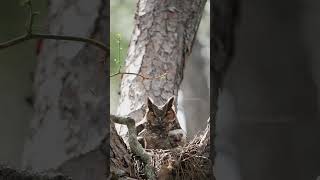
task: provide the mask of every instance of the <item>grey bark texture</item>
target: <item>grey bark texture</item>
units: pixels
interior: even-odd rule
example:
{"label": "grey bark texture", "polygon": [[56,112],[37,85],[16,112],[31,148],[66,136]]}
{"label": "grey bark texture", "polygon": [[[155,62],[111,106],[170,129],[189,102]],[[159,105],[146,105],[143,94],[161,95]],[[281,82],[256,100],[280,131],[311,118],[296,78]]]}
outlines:
{"label": "grey bark texture", "polygon": [[[109,130],[107,126],[107,116],[106,109],[108,101],[107,92],[107,78],[105,74],[105,70],[108,65],[107,63],[100,63],[109,55],[95,47],[82,43],[66,41],[45,40],[39,56],[39,63],[36,70],[34,86],[35,100],[35,115],[32,121],[30,135],[26,140],[23,157],[23,167],[37,171],[54,171],[58,170],[79,180],[90,179],[98,180],[106,178],[105,173],[106,169],[105,165],[107,160],[100,148],[101,145]],[[79,0],[74,1],[52,0],[49,3],[48,24],[49,34],[68,35],[93,38],[106,44],[109,42],[109,29],[107,21],[107,2],[104,0],[95,0],[91,1]]]}
{"label": "grey bark texture", "polygon": [[110,129],[110,135],[111,133],[110,140],[110,177],[134,177],[135,175],[132,156],[129,152],[127,147],[122,138],[118,135],[113,122],[112,124],[111,122]]}
{"label": "grey bark texture", "polygon": [[[118,110],[118,115],[123,116],[129,116],[138,121],[142,120],[143,114],[143,106],[148,96],[152,98],[156,104],[163,104],[170,96],[177,96],[180,84],[182,80],[185,61],[188,60],[196,34],[202,15],[203,10],[206,0],[189,0],[185,1],[179,0],[166,1],[156,0],[140,0],[137,6],[137,10],[135,16],[135,24],[125,64],[125,71],[144,75],[148,77],[157,77],[161,75],[166,74],[163,78],[144,79],[138,76],[126,75],[122,77],[120,102]],[[125,137],[127,130],[124,126],[117,126],[117,130],[122,137]]]}
{"label": "grey bark texture", "polygon": [[[183,77],[183,73],[185,62],[190,54],[196,34],[202,15],[203,10],[206,0],[189,0],[185,1],[179,0],[166,1],[156,0],[140,0],[137,6],[137,10],[135,16],[135,25],[125,63],[125,72],[136,73],[151,78],[145,79],[139,76],[129,75],[122,75],[120,104],[118,108],[118,116],[130,116],[138,122],[143,119],[144,111],[144,105],[148,96],[152,98],[156,104],[163,104],[169,97],[178,95],[178,91]],[[118,136],[118,134],[111,132],[111,147],[110,156],[115,160],[111,162],[111,171],[119,177],[113,166],[113,164],[119,167],[123,166],[123,161],[130,164],[130,159],[125,156],[127,152],[124,148],[126,146]],[[119,134],[127,144],[127,128],[123,125],[115,124]],[[131,167],[124,168],[120,168],[121,172],[128,178],[133,173]],[[164,74],[164,78],[155,78]],[[113,124],[111,121],[111,131],[113,131]],[[113,143],[113,141],[119,141],[122,143]],[[124,157],[121,161],[118,157]],[[115,162],[122,162],[120,165]]]}

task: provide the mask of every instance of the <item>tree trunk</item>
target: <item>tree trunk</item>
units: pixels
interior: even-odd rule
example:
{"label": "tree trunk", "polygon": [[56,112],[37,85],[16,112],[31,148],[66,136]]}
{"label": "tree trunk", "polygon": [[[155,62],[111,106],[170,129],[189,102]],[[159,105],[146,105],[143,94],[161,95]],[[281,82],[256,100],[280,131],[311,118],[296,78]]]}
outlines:
{"label": "tree trunk", "polygon": [[136,176],[133,164],[133,160],[130,155],[126,146],[123,140],[117,133],[115,128],[114,123],[111,123],[110,128],[110,135],[111,133],[110,142],[110,167],[111,177],[117,176],[121,175],[125,177],[134,177]]}
{"label": "tree trunk", "polygon": [[[39,63],[37,67],[34,84],[35,90],[35,115],[32,121],[30,135],[26,141],[23,158],[23,167],[33,169],[38,171],[51,170],[57,170],[79,180],[86,179],[92,179],[96,180],[105,179],[106,163],[107,159],[99,149],[101,143],[106,136],[109,129],[106,122],[107,116],[106,109],[108,101],[107,92],[107,83],[105,74],[105,70],[108,64],[101,63],[108,55],[95,47],[83,43],[68,41],[45,40],[39,56]],[[90,37],[108,44],[109,40],[108,34],[109,30],[107,26],[107,4],[105,0],[82,1],[76,1],[50,0],[49,7],[48,21],[50,34],[68,35],[84,37]]]}
{"label": "tree trunk", "polygon": [[211,112],[210,116],[212,121],[210,126],[211,138],[210,136],[211,142],[210,141],[211,146],[210,157],[214,167],[214,164],[216,156],[215,140],[216,132],[216,123],[217,103],[220,89],[222,91],[222,85],[225,74],[230,64],[233,55],[234,39],[233,41],[234,33],[234,27],[238,13],[238,0],[215,0],[212,5],[213,7],[213,16],[210,20],[212,34],[211,35],[211,41],[210,43],[212,47],[211,53],[212,62],[210,65],[211,80],[210,84],[211,88],[211,99],[210,97],[211,105]]}
{"label": "tree trunk", "polygon": [[[178,1],[180,0],[166,1],[154,0],[144,1],[140,0],[137,6],[137,10],[135,16],[135,25],[128,51],[128,55],[125,62],[125,72],[137,73],[146,77],[130,75],[122,75],[120,104],[118,110],[118,115],[123,116],[130,116],[138,122],[141,120],[144,114],[144,104],[147,96],[151,97],[158,104],[163,104],[170,96],[177,96],[179,87],[183,77],[184,64],[191,52],[192,47],[202,15],[202,13],[206,0],[196,0]],[[123,169],[123,163],[120,165],[112,161],[120,162],[119,157],[125,157],[125,151],[122,149],[127,146],[122,143],[115,143],[119,141],[118,134],[113,133],[113,123],[111,123],[111,148],[110,152],[111,158],[111,172],[118,175],[113,166],[119,167],[124,174],[128,177],[133,173],[130,167]],[[120,136],[126,141],[127,128],[123,125],[116,124]],[[122,162],[129,162],[126,157]],[[158,77],[165,74],[163,79]],[[119,155],[115,154],[119,151]]]}
{"label": "tree trunk", "polygon": [[[206,0],[173,0],[169,1],[153,0],[144,1],[140,0],[137,6],[137,10],[135,16],[135,25],[130,44],[126,61],[125,72],[139,73],[152,79],[144,79],[140,76],[126,75],[122,76],[120,104],[118,110],[119,116],[125,116],[129,115],[137,121],[141,120],[144,113],[142,107],[146,100],[147,96],[151,97],[158,104],[163,104],[170,96],[177,96],[180,84],[183,77],[184,64],[190,54],[192,47],[201,18],[203,10]],[[125,137],[127,131],[125,127],[116,125],[121,136]],[[164,78],[156,78],[164,74]]]}

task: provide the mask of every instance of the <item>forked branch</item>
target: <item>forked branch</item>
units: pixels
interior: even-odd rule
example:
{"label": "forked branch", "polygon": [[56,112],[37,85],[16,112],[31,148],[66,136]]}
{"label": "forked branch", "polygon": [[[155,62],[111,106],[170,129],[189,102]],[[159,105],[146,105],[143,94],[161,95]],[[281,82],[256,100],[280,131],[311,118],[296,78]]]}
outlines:
{"label": "forked branch", "polygon": [[156,178],[155,171],[152,165],[151,164],[151,159],[149,155],[144,149],[138,141],[137,139],[135,123],[134,119],[133,119],[129,117],[119,117],[114,115],[110,115],[110,117],[111,121],[112,121],[119,124],[123,124],[127,126],[128,130],[129,138],[128,137],[129,145],[131,150],[135,155],[139,156],[145,165],[145,173],[148,179],[153,180],[157,179]]}
{"label": "forked branch", "polygon": [[107,53],[110,49],[106,45],[100,42],[90,38],[78,37],[73,36],[57,35],[46,34],[34,33],[33,30],[32,31],[35,16],[39,14],[38,13],[33,11],[32,1],[31,0],[27,0],[24,5],[28,8],[29,12],[29,19],[27,20],[26,27],[26,32],[22,35],[11,40],[1,43],[0,44],[0,49],[9,48],[7,47],[13,46],[22,42],[34,39],[49,39],[60,40],[73,41],[82,42],[86,43],[91,44],[101,49]]}

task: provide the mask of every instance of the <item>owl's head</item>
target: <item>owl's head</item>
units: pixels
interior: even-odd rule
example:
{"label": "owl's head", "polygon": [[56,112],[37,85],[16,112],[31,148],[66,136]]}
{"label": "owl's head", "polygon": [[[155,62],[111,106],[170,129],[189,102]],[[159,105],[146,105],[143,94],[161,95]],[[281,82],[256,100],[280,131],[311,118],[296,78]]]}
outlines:
{"label": "owl's head", "polygon": [[161,106],[159,106],[153,103],[152,99],[148,97],[147,102],[147,104],[148,110],[146,114],[146,118],[148,122],[151,126],[160,128],[164,128],[166,129],[171,127],[174,123],[176,119],[176,114],[174,108],[174,97],[169,98],[166,103]]}

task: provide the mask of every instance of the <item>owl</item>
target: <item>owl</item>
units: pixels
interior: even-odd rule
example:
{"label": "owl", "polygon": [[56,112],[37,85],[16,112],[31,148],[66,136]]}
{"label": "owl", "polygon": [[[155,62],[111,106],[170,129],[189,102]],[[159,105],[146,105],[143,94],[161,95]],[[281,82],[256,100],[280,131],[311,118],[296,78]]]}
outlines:
{"label": "owl", "polygon": [[174,97],[170,97],[164,105],[160,106],[154,104],[150,98],[147,98],[147,105],[146,103],[147,110],[145,114],[144,119],[137,125],[138,139],[144,148],[149,149],[169,149],[184,145],[186,140],[186,136],[184,131],[181,128],[175,112],[173,102],[174,104]]}

